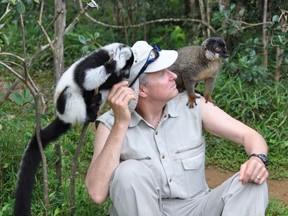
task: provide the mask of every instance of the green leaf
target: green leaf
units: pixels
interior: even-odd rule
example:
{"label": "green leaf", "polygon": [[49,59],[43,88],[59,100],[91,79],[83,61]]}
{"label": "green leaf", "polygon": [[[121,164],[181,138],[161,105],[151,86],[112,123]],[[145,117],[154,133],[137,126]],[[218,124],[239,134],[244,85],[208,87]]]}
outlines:
{"label": "green leaf", "polygon": [[41,2],[38,0],[34,0],[35,3],[39,4]]}
{"label": "green leaf", "polygon": [[24,3],[20,0],[16,3],[16,9],[19,14],[23,14],[25,11],[25,7]]}
{"label": "green leaf", "polygon": [[274,15],[272,18],[273,23],[274,22],[278,22],[279,20],[279,16],[278,15]]}
{"label": "green leaf", "polygon": [[4,42],[4,44],[9,45],[10,44],[9,39],[5,34],[2,34],[2,38]]}
{"label": "green leaf", "polygon": [[[2,0],[1,3],[4,4],[9,3],[9,2],[13,3],[11,0]],[[15,0],[14,1],[14,5],[15,4]]]}
{"label": "green leaf", "polygon": [[78,38],[80,42],[81,43],[85,45],[87,44],[86,38],[82,35],[79,35]]}
{"label": "green leaf", "polygon": [[19,93],[15,92],[11,95],[11,100],[17,104],[21,106],[23,106],[23,103],[24,105],[23,98],[22,97]]}
{"label": "green leaf", "polygon": [[29,90],[27,89],[29,88],[25,88],[23,89],[23,93],[24,101],[27,102],[31,102],[33,100],[32,95],[31,95]]}
{"label": "green leaf", "polygon": [[94,35],[95,40],[96,39],[100,37],[100,36],[99,32],[95,32]]}
{"label": "green leaf", "polygon": [[60,214],[61,212],[62,211],[58,208],[56,208],[54,212],[54,215],[56,216]]}

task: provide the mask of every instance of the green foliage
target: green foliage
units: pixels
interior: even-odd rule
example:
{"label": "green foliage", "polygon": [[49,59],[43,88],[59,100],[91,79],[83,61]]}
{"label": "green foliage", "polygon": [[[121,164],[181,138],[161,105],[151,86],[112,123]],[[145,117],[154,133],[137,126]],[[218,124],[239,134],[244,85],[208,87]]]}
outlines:
{"label": "green foliage", "polygon": [[288,210],[286,205],[281,200],[275,199],[271,199],[269,203],[268,208],[266,212],[266,216],[287,216],[288,214]]}
{"label": "green foliage", "polygon": [[[0,52],[2,51],[2,47],[9,46],[9,39],[5,33],[1,32],[0,33]],[[5,26],[4,24],[0,24],[0,30]]]}
{"label": "green foliage", "polygon": [[82,52],[87,54],[92,51],[96,50],[98,48],[102,46],[98,43],[98,39],[100,36],[101,35],[97,32],[93,33],[95,34],[89,34],[85,37],[84,35],[78,35],[78,36],[80,43],[84,45],[82,48]]}
{"label": "green foliage", "polygon": [[21,93],[15,92],[13,92],[10,98],[10,99],[18,105],[21,106],[23,106],[28,103],[33,103],[33,97],[28,89],[29,88],[24,88]]}
{"label": "green foliage", "polygon": [[262,65],[262,61],[261,56],[257,55],[257,50],[260,45],[261,47],[261,41],[257,38],[251,38],[244,43],[239,45],[235,51],[229,53],[232,55],[229,58],[229,62],[226,63],[227,70],[226,71],[230,74],[234,74],[234,76],[240,76],[241,80],[245,81],[249,83],[256,83],[260,81],[263,81],[264,78],[267,78],[267,71],[264,67],[260,66]]}
{"label": "green foliage", "polygon": [[186,40],[186,38],[184,30],[179,26],[175,26],[175,29],[171,32],[170,37],[170,43],[168,44],[173,44],[177,43],[176,46],[183,47],[181,46],[185,46]]}

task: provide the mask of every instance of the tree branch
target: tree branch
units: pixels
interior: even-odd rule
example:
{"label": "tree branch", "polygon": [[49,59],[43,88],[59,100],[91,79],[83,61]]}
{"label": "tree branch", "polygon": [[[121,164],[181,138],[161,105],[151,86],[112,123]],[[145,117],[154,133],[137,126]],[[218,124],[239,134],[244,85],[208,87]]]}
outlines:
{"label": "tree branch", "polygon": [[17,55],[12,53],[2,52],[1,51],[0,55],[5,55],[14,57],[19,60],[23,63],[25,60],[21,57]]}
{"label": "tree branch", "polygon": [[0,64],[10,71],[11,72],[18,78],[23,82],[25,82],[25,78],[18,73],[12,68],[8,65],[4,63],[4,62],[0,60]]}
{"label": "tree branch", "polygon": [[[268,22],[254,23],[249,23],[242,21],[238,21],[238,20],[236,21],[232,19],[227,19],[227,20],[232,22],[242,24],[240,25],[236,25],[237,29],[238,30],[240,31],[245,29],[257,26],[268,24],[272,24],[272,22]],[[247,25],[243,27],[238,27],[240,26],[243,25]]]}
{"label": "tree branch", "polygon": [[12,10],[8,7],[10,7],[10,3],[8,3],[6,9],[4,13],[0,18],[0,22],[3,21],[1,20],[5,18],[4,17]]}
{"label": "tree branch", "polygon": [[27,79],[28,75],[27,59],[26,56],[27,58],[26,47],[26,42],[25,31],[25,27],[24,23],[23,16],[21,13],[20,16],[21,30],[22,36],[22,40],[23,52],[24,62],[23,60],[24,70],[24,78]]}

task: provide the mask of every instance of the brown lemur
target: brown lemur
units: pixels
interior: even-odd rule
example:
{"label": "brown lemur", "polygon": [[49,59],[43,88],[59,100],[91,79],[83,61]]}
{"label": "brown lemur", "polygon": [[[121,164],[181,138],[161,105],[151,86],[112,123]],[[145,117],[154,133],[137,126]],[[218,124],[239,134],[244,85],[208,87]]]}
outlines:
{"label": "brown lemur", "polygon": [[222,60],[229,56],[224,39],[217,37],[211,37],[206,39],[202,42],[201,46],[186,46],[177,50],[178,56],[176,62],[168,69],[177,74],[177,78],[176,83],[179,90],[183,90],[186,89],[188,94],[189,99],[187,104],[189,108],[193,108],[196,103],[196,98],[200,98],[195,93],[195,88],[197,84],[201,80],[205,80],[205,87],[204,96],[207,102],[212,102],[215,106],[216,102],[212,100],[211,95],[214,88],[215,81],[218,74],[221,68]]}

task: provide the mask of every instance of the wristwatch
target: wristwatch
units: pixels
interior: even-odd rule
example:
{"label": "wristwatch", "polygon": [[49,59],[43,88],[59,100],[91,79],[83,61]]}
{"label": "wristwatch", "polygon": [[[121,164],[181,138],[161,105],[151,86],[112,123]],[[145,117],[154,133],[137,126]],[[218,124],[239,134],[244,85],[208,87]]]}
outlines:
{"label": "wristwatch", "polygon": [[251,157],[258,157],[264,164],[266,167],[269,163],[269,160],[267,156],[264,154],[252,154],[249,156],[249,160]]}

